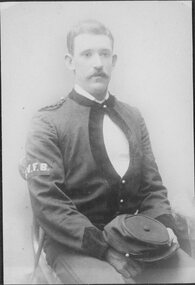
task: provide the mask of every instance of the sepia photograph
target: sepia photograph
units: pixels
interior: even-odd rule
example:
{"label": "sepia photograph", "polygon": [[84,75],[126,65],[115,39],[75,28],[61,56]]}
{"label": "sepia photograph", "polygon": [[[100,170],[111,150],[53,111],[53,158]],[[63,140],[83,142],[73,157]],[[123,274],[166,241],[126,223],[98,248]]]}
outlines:
{"label": "sepia photograph", "polygon": [[3,269],[2,284],[142,284],[195,283],[195,192],[194,187],[193,64],[194,36],[193,21],[194,3],[190,1],[52,1],[8,2],[0,3],[1,17],[2,164],[2,235]]}

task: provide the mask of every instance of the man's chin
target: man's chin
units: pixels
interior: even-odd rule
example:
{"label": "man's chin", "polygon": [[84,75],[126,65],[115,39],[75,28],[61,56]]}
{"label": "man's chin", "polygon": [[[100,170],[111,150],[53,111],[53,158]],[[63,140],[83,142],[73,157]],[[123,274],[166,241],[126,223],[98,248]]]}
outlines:
{"label": "man's chin", "polygon": [[105,97],[107,90],[107,85],[99,83],[95,83],[97,84],[93,84],[93,86],[91,86],[91,95],[101,97],[103,96],[103,98]]}
{"label": "man's chin", "polygon": [[94,90],[94,92],[100,92],[100,93],[105,91],[106,89],[107,91],[108,84],[109,83],[102,80],[98,80],[94,82],[93,82],[90,87],[91,87],[92,90]]}

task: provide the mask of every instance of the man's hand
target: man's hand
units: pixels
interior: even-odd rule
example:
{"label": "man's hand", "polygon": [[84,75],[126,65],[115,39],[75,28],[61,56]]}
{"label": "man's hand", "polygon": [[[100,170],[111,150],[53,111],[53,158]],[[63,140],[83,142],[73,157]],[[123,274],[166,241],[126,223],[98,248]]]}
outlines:
{"label": "man's hand", "polygon": [[167,228],[169,236],[170,241],[170,245],[173,243],[171,242],[178,243],[177,237],[176,236],[171,228]]}
{"label": "man's hand", "polygon": [[106,261],[112,265],[116,270],[126,278],[132,278],[136,276],[137,274],[141,273],[142,269],[142,268],[141,264],[122,254],[111,248],[109,248],[106,253],[105,257]]}

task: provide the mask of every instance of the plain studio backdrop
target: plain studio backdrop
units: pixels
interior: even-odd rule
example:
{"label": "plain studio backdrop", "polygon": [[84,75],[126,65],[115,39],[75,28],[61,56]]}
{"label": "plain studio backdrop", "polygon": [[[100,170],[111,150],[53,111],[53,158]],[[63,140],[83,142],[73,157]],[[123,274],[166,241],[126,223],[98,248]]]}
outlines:
{"label": "plain studio backdrop", "polygon": [[35,2],[2,4],[1,46],[2,50],[2,74],[3,164],[3,213],[4,247],[4,265],[5,283],[20,283],[20,277],[32,269],[33,260],[30,228],[31,230],[32,216],[30,202],[26,182],[22,180],[18,172],[18,163],[23,156],[26,136],[29,126],[30,119],[37,109],[56,102],[71,90],[73,82],[73,76],[65,67],[64,56],[66,52],[66,35],[69,28],[79,20],[86,19],[96,19],[101,21],[112,30],[115,40],[115,51],[118,55],[118,61],[110,85],[110,91],[121,100],[139,108],[145,119],[149,131],[154,153],[163,181],[169,192],[169,198],[173,206],[185,214],[190,216],[190,207],[194,191],[193,178],[194,174],[193,163],[193,93],[192,70],[192,20],[191,1],[169,1],[91,2]]}

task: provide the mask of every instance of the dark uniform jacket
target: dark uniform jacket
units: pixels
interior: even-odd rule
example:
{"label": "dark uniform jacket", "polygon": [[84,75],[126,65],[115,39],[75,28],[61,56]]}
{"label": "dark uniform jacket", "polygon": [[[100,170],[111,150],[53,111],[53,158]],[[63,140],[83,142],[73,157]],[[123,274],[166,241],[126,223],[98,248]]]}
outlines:
{"label": "dark uniform jacket", "polygon": [[[104,104],[99,104],[78,94],[73,90],[64,100],[57,105],[43,108],[34,116],[26,145],[26,157],[27,161],[26,174],[34,214],[38,223],[45,231],[48,238],[63,245],[88,255],[102,258],[108,246],[104,240],[102,233],[103,227],[117,215],[124,213],[132,213],[138,212],[157,219],[173,229],[173,222],[171,210],[167,195],[167,189],[163,186],[151,148],[148,132],[142,117],[137,109],[121,102],[111,95]],[[129,143],[130,161],[128,169],[122,178],[117,174],[108,157],[103,138],[103,119],[105,112],[123,130]]]}

